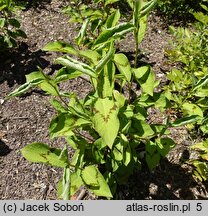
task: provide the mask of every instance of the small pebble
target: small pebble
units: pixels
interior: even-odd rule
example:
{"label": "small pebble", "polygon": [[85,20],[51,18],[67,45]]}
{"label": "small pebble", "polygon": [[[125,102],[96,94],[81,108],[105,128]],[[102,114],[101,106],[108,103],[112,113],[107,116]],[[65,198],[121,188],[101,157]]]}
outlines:
{"label": "small pebble", "polygon": [[1,105],[6,101],[4,99],[0,99],[0,103]]}

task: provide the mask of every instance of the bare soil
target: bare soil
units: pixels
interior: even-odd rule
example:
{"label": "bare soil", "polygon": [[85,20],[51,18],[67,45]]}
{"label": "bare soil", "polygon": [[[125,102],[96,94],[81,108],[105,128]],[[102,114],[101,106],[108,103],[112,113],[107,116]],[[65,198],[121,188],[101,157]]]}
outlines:
{"label": "bare soil", "polygon": [[[31,164],[22,157],[20,151],[26,144],[34,142],[43,142],[55,147],[63,147],[66,143],[64,139],[56,139],[52,140],[49,138],[48,127],[55,113],[49,102],[50,97],[38,90],[31,91],[23,96],[5,100],[5,97],[12,91],[25,82],[25,75],[37,69],[37,65],[44,69],[49,74],[53,73],[56,67],[52,63],[58,54],[42,52],[41,48],[49,42],[56,40],[63,40],[71,42],[76,34],[75,26],[67,22],[69,18],[61,13],[61,9],[67,2],[55,0],[50,0],[43,4],[32,5],[20,13],[20,17],[23,29],[29,37],[19,44],[18,48],[8,53],[0,54],[0,199],[4,200],[9,199],[57,199],[56,186],[62,172],[62,170],[41,164]],[[161,163],[155,170],[151,172],[144,166],[142,170],[132,176],[127,184],[119,187],[116,199],[208,199],[207,185],[200,182],[192,177],[192,167],[183,162],[190,158],[195,157],[195,153],[189,151],[189,147],[194,141],[191,140],[185,128],[171,129],[172,137],[176,140],[177,145]],[[167,62],[164,51],[171,37],[161,17],[154,13],[150,15],[148,30],[145,39],[141,45],[141,54],[140,63],[147,63],[151,64],[156,75],[162,84],[166,83],[166,73],[170,70],[170,66]],[[65,90],[74,91],[82,98],[90,89],[89,83],[82,79],[75,79],[62,86]],[[135,47],[131,33],[119,44],[119,49],[124,52],[128,53],[129,57],[133,56],[135,51]],[[155,110],[150,111],[151,119],[161,119],[161,114]],[[97,199],[92,194],[88,193],[84,199]]]}

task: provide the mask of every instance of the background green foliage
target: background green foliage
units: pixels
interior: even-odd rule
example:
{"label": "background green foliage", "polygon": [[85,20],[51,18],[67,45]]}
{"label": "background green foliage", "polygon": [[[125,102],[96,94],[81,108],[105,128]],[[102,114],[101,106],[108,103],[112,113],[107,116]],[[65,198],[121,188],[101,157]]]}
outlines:
{"label": "background green foliage", "polygon": [[[173,103],[178,112],[181,112],[183,116],[191,116],[195,115],[197,122],[194,124],[190,124],[186,127],[194,132],[194,134],[200,135],[201,139],[206,138],[208,133],[208,44],[208,9],[206,5],[201,4],[202,12],[192,12],[193,15],[197,21],[191,30],[187,28],[178,28],[170,27],[170,30],[173,35],[175,40],[172,41],[172,49],[166,51],[171,62],[177,62],[181,66],[177,68],[173,68],[167,76],[169,83],[164,88],[168,97]],[[207,180],[207,175],[208,171],[207,166],[207,154],[208,150],[207,145],[207,140],[203,141],[192,148],[200,151],[200,159],[193,162],[193,164],[196,168],[195,173],[194,171],[195,176],[201,180]]]}
{"label": "background green foliage", "polygon": [[[193,29],[183,28],[180,27],[176,29],[174,27],[170,27],[170,30],[174,37],[175,38],[172,42],[172,49],[167,50],[166,52],[171,62],[176,62],[182,65],[178,68],[173,68],[171,72],[167,76],[170,82],[165,88],[170,100],[174,101],[177,109],[182,111],[185,116],[192,115],[197,115],[203,119],[198,122],[203,133],[206,134],[208,133],[207,124],[208,124],[207,117],[207,112],[208,108],[207,101],[207,97],[208,67],[208,48],[207,44],[208,40],[208,15],[204,14],[200,12],[201,13],[192,13],[198,20],[193,27]],[[207,9],[204,5],[204,9]]]}
{"label": "background green foliage", "polygon": [[19,21],[16,18],[15,13],[17,13],[17,10],[21,8],[20,5],[16,4],[14,1],[10,0],[0,0],[0,52],[5,50],[6,49],[14,47],[18,46],[17,45],[17,39],[18,37],[22,37],[25,38],[26,36],[26,34],[20,29],[21,25]]}
{"label": "background green foliage", "polygon": [[208,139],[207,139],[202,142],[196,144],[192,146],[192,149],[194,149],[198,151],[199,153],[199,159],[197,160],[192,161],[192,162],[195,167],[194,171],[194,175],[201,181],[207,181],[208,179]]}
{"label": "background green foliage", "polygon": [[184,23],[184,24],[190,21],[193,21],[194,19],[192,12],[198,12],[202,10],[202,9],[200,6],[200,4],[208,2],[205,0],[160,0],[158,4],[158,7],[159,11],[163,13],[169,20],[169,22],[176,21],[183,21]]}

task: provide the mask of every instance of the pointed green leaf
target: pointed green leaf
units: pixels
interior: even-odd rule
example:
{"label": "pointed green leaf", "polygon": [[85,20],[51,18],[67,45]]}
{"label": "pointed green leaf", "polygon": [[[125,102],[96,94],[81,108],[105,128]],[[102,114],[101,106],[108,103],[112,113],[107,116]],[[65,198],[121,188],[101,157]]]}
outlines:
{"label": "pointed green leaf", "polygon": [[0,11],[4,10],[7,6],[4,4],[1,6],[0,7]]}
{"label": "pointed green leaf", "polygon": [[208,15],[203,13],[204,12],[193,12],[195,13],[191,13],[194,15],[195,19],[196,19],[202,23],[206,26],[208,25]]}
{"label": "pointed green leaf", "polygon": [[55,109],[59,112],[62,113],[66,113],[67,111],[65,107],[61,104],[61,102],[55,99],[51,99],[53,100],[50,100],[50,102]]}
{"label": "pointed green leaf", "polygon": [[201,151],[208,152],[208,139],[205,140],[205,141],[198,143],[197,143],[192,146],[191,145],[191,149],[200,150]]}
{"label": "pointed green leaf", "polygon": [[71,173],[71,181],[70,194],[73,195],[79,190],[82,185],[84,185],[84,181],[83,183],[81,176],[76,173]]}
{"label": "pointed green leaf", "polygon": [[138,44],[140,44],[144,38],[146,32],[147,26],[147,16],[143,16],[145,17],[140,18],[139,23],[139,27],[137,40]]}
{"label": "pointed green leaf", "polygon": [[53,41],[55,42],[51,42],[47,44],[47,45],[42,48],[43,51],[53,51],[66,53],[71,54],[77,55],[78,52],[73,48],[73,46],[68,43],[61,41]]}
{"label": "pointed green leaf", "polygon": [[123,144],[122,141],[118,141],[120,142],[116,142],[116,143],[113,147],[112,152],[112,156],[114,160],[118,161],[122,161],[123,159],[123,154],[124,146],[121,144]]}
{"label": "pointed green leaf", "polygon": [[93,144],[92,151],[93,157],[96,162],[96,163],[103,164],[106,162],[105,159],[106,144],[104,142],[102,138],[100,138],[96,140]]}
{"label": "pointed green leaf", "polygon": [[48,75],[44,74],[44,72],[39,67],[39,71],[33,72],[27,75],[26,76],[26,81],[29,82],[36,78],[40,78],[44,79],[39,85],[38,83],[38,87],[42,89],[44,91],[52,95],[57,96],[58,96],[58,88],[54,81],[52,80],[51,79]]}
{"label": "pointed green leaf", "polygon": [[[83,167],[85,163],[86,157],[87,152],[86,151],[85,149],[88,143],[87,144],[86,140],[82,139],[81,141],[77,142],[77,140],[73,140],[77,143],[75,144],[78,148],[74,154],[71,160],[71,166],[72,164],[75,168],[75,172],[76,171],[78,175],[80,175]],[[72,146],[70,142],[69,144]]]}
{"label": "pointed green leaf", "polygon": [[148,2],[142,7],[140,17],[142,17],[146,15],[147,14],[152,11],[158,2],[158,0],[153,0]]}
{"label": "pointed green leaf", "polygon": [[157,147],[156,143],[155,143],[151,141],[147,141],[146,146],[145,144],[145,149],[148,154],[151,155],[155,154],[157,151]]}
{"label": "pointed green leaf", "polygon": [[83,23],[78,35],[76,39],[77,44],[80,45],[83,41],[84,37],[85,37],[88,26],[90,22],[90,20],[88,17]]}
{"label": "pointed green leaf", "polygon": [[64,170],[62,182],[62,192],[61,197],[62,195],[63,200],[69,200],[70,196],[70,182],[71,184],[70,179],[70,169],[71,168],[67,167],[65,168],[64,169]]}
{"label": "pointed green leaf", "polygon": [[195,86],[194,87],[193,91],[194,91],[199,88],[205,86],[208,82],[208,75],[205,76],[197,82]]}
{"label": "pointed green leaf", "polygon": [[185,116],[186,115],[190,116],[197,115],[201,117],[203,117],[203,112],[200,107],[194,104],[188,103],[184,103],[182,106],[182,110]]}
{"label": "pointed green leaf", "polygon": [[18,37],[27,38],[27,36],[25,32],[20,29],[17,29],[14,33],[15,37]]}
{"label": "pointed green leaf", "polygon": [[198,88],[196,92],[195,94],[194,92],[194,96],[204,98],[206,98],[208,94],[208,88]]}
{"label": "pointed green leaf", "polygon": [[145,121],[148,116],[147,111],[146,109],[138,105],[137,104],[134,108],[134,118],[137,118],[135,119]]}
{"label": "pointed green leaf", "polygon": [[0,28],[3,28],[5,24],[5,20],[7,19],[4,18],[0,18]]}
{"label": "pointed green leaf", "polygon": [[99,172],[98,168],[92,165],[85,167],[81,174],[82,178],[85,183],[89,188],[91,190],[98,196],[100,196],[112,198],[112,195],[109,187],[101,173]]}
{"label": "pointed green leaf", "polygon": [[147,154],[146,157],[146,161],[148,166],[150,170],[152,170],[159,164],[160,160],[160,154],[159,153],[155,153],[152,155]]}
{"label": "pointed green leaf", "polygon": [[165,137],[167,138],[163,138],[156,140],[156,141],[158,148],[157,148],[159,153],[160,153],[161,156],[165,157],[169,152],[175,145],[175,142],[170,138]]}
{"label": "pointed green leaf", "polygon": [[114,101],[107,98],[103,99],[99,98],[96,102],[93,111],[94,109],[94,115],[93,120],[94,128],[99,134],[103,139],[106,144],[107,145],[111,148],[117,136],[119,129],[119,125],[118,112],[119,111],[117,106]]}
{"label": "pointed green leaf", "polygon": [[41,71],[35,71],[31,73],[26,75],[25,78],[26,76],[26,82],[29,82],[33,80],[39,78],[43,78],[41,79],[45,80],[45,78],[43,74],[42,75]]}
{"label": "pointed green leaf", "polygon": [[145,146],[146,154],[146,161],[148,166],[150,170],[154,169],[159,163],[160,159],[160,155],[157,150],[158,146],[157,148],[157,144],[151,141],[148,141]]}
{"label": "pointed green leaf", "polygon": [[199,107],[206,108],[207,110],[208,106],[208,102],[207,98],[202,98],[200,99],[196,102]]}
{"label": "pointed green leaf", "polygon": [[13,91],[13,92],[8,95],[8,97],[11,97],[18,96],[24,93],[29,90],[29,89],[38,85],[39,85],[39,84],[44,82],[45,78],[40,72],[41,71],[35,71],[37,72],[33,72],[27,75],[26,76],[26,83],[22,85],[18,88]]}
{"label": "pointed green leaf", "polygon": [[133,69],[133,71],[135,75],[135,76],[142,88],[143,92],[144,92],[152,96],[153,96],[153,94],[155,83],[155,77],[154,73],[150,68],[149,66],[143,66],[136,69]]}
{"label": "pointed green leaf", "polygon": [[118,38],[125,36],[123,35],[125,34],[132,31],[134,28],[134,26],[132,24],[128,23],[124,23],[120,24],[111,28],[104,30],[98,37],[95,41],[93,45],[94,50],[95,49],[102,45],[104,45],[112,40],[114,40]]}
{"label": "pointed green leaf", "polygon": [[56,84],[61,82],[64,81],[65,81],[76,78],[82,75],[82,72],[77,71],[77,70],[65,67],[63,67],[59,70],[58,70],[55,76],[54,82],[56,83]]}
{"label": "pointed green leaf", "polygon": [[49,129],[50,134],[51,138],[59,137],[61,136],[66,137],[72,135],[72,130],[78,127],[81,127],[90,124],[91,122],[87,120],[80,118],[79,118],[75,116],[70,114],[66,114],[62,113],[63,114],[60,114],[51,121]]}
{"label": "pointed green leaf", "polygon": [[101,60],[101,56],[97,51],[93,50],[82,50],[79,52],[80,56],[81,56],[85,58],[89,61],[93,63],[95,65],[97,65],[99,60],[100,58]]}
{"label": "pointed green leaf", "polygon": [[50,94],[50,95],[57,96],[58,96],[58,88],[54,81],[52,80],[48,81],[49,82],[45,81],[39,84],[38,86],[44,91]]}
{"label": "pointed green leaf", "polygon": [[131,66],[127,57],[123,54],[115,54],[114,59],[114,61],[120,73],[124,75],[125,79],[129,82],[131,81],[132,71]]}
{"label": "pointed green leaf", "polygon": [[59,149],[51,148],[47,145],[42,143],[33,143],[26,146],[22,149],[21,150],[22,155],[29,161],[39,163],[45,163],[54,166],[61,167],[65,167],[68,165],[68,161],[67,157],[60,157],[62,151]]}
{"label": "pointed green leaf", "polygon": [[90,76],[91,77],[96,78],[95,71],[91,67],[84,63],[78,61],[68,56],[63,56],[65,57],[60,57],[56,59],[55,63],[60,64],[65,66],[79,71],[85,74]]}
{"label": "pointed green leaf", "polygon": [[110,48],[106,55],[100,60],[95,68],[95,72],[97,73],[102,70],[107,63],[113,58],[115,51],[115,47],[114,49],[113,44],[111,44]]}
{"label": "pointed green leaf", "polygon": [[123,147],[123,162],[125,166],[128,166],[131,161],[132,157],[132,155],[131,146],[130,146],[128,138],[123,134],[121,134],[120,139],[121,144]]}
{"label": "pointed green leaf", "polygon": [[27,91],[31,88],[36,86],[44,81],[42,78],[39,78],[35,79],[22,85],[18,88],[16,89],[8,95],[8,98],[17,96],[21,95]]}
{"label": "pointed green leaf", "polygon": [[[76,193],[84,183],[82,180],[82,178],[75,172],[73,173],[64,173],[62,178],[58,183],[57,188],[58,198],[64,199],[63,195],[70,196],[68,199]],[[66,193],[64,195],[63,192],[63,188],[65,188]],[[65,181],[63,182],[63,180],[65,177]],[[71,189],[67,188],[68,185],[70,188]],[[63,184],[64,184],[65,187],[63,187]],[[68,169],[67,172],[69,171]],[[70,180],[69,178],[70,176]]]}
{"label": "pointed green leaf", "polygon": [[149,137],[155,134],[154,133],[154,132],[150,125],[144,121],[136,119],[133,118],[132,121],[132,127],[130,129],[131,133],[135,133],[137,136],[145,138]]}
{"label": "pointed green leaf", "polygon": [[126,100],[125,96],[118,91],[117,90],[113,90],[113,94],[114,98],[116,101],[119,107],[120,108],[124,106],[126,101]]}
{"label": "pointed green leaf", "polygon": [[132,155],[132,151],[130,145],[128,144],[126,149],[123,154],[124,154],[123,157],[123,162],[125,166],[128,166],[131,161]]}
{"label": "pointed green leaf", "polygon": [[85,167],[85,169],[83,170],[81,175],[86,185],[90,186],[99,187],[99,184],[97,176],[98,175],[98,171],[96,167],[92,165],[91,166]]}
{"label": "pointed green leaf", "polygon": [[194,174],[200,181],[204,181],[202,180],[207,181],[208,179],[208,164],[205,162],[199,161],[197,160],[193,162],[193,164],[196,168],[198,170],[194,172]]}
{"label": "pointed green leaf", "polygon": [[133,23],[137,30],[139,27],[138,24],[139,26],[140,14],[140,10],[142,6],[142,1],[140,0],[134,0],[134,6],[133,19]]}
{"label": "pointed green leaf", "polygon": [[103,70],[100,73],[98,78],[97,87],[98,95],[103,98],[107,97],[111,97],[112,96],[112,92],[114,88],[115,74],[115,67],[111,60],[107,65],[105,65]]}
{"label": "pointed green leaf", "polygon": [[115,26],[116,26],[120,18],[120,12],[121,11],[117,10],[111,14],[108,18],[105,24],[106,28],[109,29],[107,28],[111,28]]}
{"label": "pointed green leaf", "polygon": [[62,150],[59,156],[59,160],[68,162],[68,150],[66,144],[65,146]]}
{"label": "pointed green leaf", "polygon": [[131,119],[134,115],[134,111],[133,113],[134,106],[130,105],[129,104],[126,108],[126,109],[124,113],[125,116],[129,119]]}
{"label": "pointed green leaf", "polygon": [[20,28],[20,26],[21,26],[19,21],[17,19],[11,18],[9,19],[8,20],[9,24],[14,27],[16,28]]}
{"label": "pointed green leaf", "polygon": [[192,115],[194,116],[190,116],[179,119],[178,118],[175,122],[171,123],[171,126],[175,127],[182,126],[187,124],[194,123],[201,119],[202,118],[197,115]]}

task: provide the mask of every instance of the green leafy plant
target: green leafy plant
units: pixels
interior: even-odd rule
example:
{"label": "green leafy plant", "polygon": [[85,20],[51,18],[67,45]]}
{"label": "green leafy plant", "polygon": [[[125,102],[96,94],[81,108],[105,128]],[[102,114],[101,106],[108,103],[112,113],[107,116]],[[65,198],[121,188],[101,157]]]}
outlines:
{"label": "green leafy plant", "polygon": [[199,153],[199,159],[192,161],[192,163],[195,167],[193,175],[196,177],[201,181],[207,181],[208,179],[208,139],[205,140],[205,141],[198,143],[192,146],[191,148],[198,151]]}
{"label": "green leafy plant", "polygon": [[[166,92],[166,96],[172,101],[177,111],[186,117],[195,116],[196,122],[188,123],[187,128],[191,131],[200,132],[201,138],[206,137],[208,133],[208,102],[208,48],[207,44],[208,40],[208,14],[207,16],[208,8],[204,5],[200,5],[206,13],[198,12],[192,12],[198,22],[194,25],[194,29],[190,30],[187,28],[180,28],[176,29],[173,27],[169,27],[176,40],[172,44],[173,49],[167,51],[171,61],[181,64],[179,68],[173,68],[167,76],[169,83],[164,88]],[[207,160],[207,140],[195,144],[192,148],[199,151],[200,158],[191,162],[195,167],[194,174],[199,180],[207,180],[208,175]]]}
{"label": "green leafy plant", "polygon": [[[140,29],[139,20],[144,16],[135,14],[137,10],[139,14],[148,9],[150,4],[138,7],[138,1],[134,1],[134,19],[133,23],[121,24],[115,27],[110,26],[102,31],[95,40],[90,49],[81,50],[67,43],[58,41],[46,45],[43,49],[49,51],[56,51],[66,53],[65,55],[56,59],[55,63],[63,66],[53,77],[47,75],[40,69],[26,76],[26,83],[21,86],[10,94],[9,97],[17,96],[22,94],[33,87],[38,87],[50,95],[54,96],[51,103],[57,111],[57,115],[53,119],[50,124],[49,130],[51,138],[60,137],[65,137],[69,146],[75,152],[71,160],[68,157],[67,145],[62,149],[56,149],[42,143],[33,143],[28,145],[21,150],[24,157],[28,160],[32,162],[44,163],[63,168],[64,170],[63,176],[58,185],[59,198],[68,199],[83,185],[97,195],[112,198],[116,192],[117,185],[125,183],[130,175],[134,172],[140,169],[142,162],[146,162],[150,170],[154,169],[158,164],[161,158],[165,156],[175,145],[173,140],[168,137],[168,127],[180,125],[192,121],[191,117],[171,123],[168,118],[164,124],[152,124],[148,123],[148,108],[153,107],[164,108],[168,106],[168,101],[163,93],[158,93],[154,92],[155,87],[160,83],[155,80],[155,75],[149,65],[137,67],[135,63],[133,68],[125,54],[121,53],[116,53],[114,42],[120,38],[121,32],[129,28],[135,33],[137,41],[141,30],[134,30],[135,26]],[[84,99],[79,99],[75,93],[71,92],[64,92],[59,89],[59,83],[82,76],[87,77],[92,86],[91,92]],[[141,94],[136,94],[132,89],[133,82],[137,84],[141,90]],[[117,17],[115,16],[111,23],[117,23]],[[115,84],[120,85],[118,90]]]}
{"label": "green leafy plant", "polygon": [[[131,0],[127,1],[130,7],[133,11],[132,16],[128,19],[132,20],[125,23],[119,23],[121,17],[121,13],[119,7],[112,7],[115,3],[121,0],[95,0],[90,2],[91,4],[83,4],[78,1],[74,1],[74,4],[65,8],[64,8],[63,12],[67,14],[71,17],[69,22],[73,22],[80,23],[81,27],[78,34],[76,38],[76,42],[79,47],[81,45],[90,48],[94,44],[94,48],[97,49],[100,43],[101,42],[108,37],[108,39],[113,36],[113,39],[123,37],[126,33],[131,32],[134,26],[134,33],[136,44],[136,59],[138,55],[138,50],[139,44],[142,40],[144,36],[147,26],[147,16],[150,11],[156,6],[157,0],[146,1],[140,0]],[[99,44],[94,43],[94,40]],[[108,40],[106,43],[110,42]]]}
{"label": "green leafy plant", "polygon": [[16,47],[17,43],[16,41],[18,37],[22,37],[25,38],[26,36],[25,32],[20,29],[21,25],[19,21],[16,19],[14,15],[15,13],[20,7],[19,7],[11,0],[0,0],[0,50],[3,51],[8,48]]}
{"label": "green leafy plant", "polygon": [[[167,53],[170,58],[170,61],[177,62],[181,65],[179,69],[174,67],[167,76],[169,81],[168,85],[164,87],[166,91],[168,98],[175,103],[175,106],[179,112],[182,112],[184,116],[196,115],[198,119],[199,117],[198,124],[200,129],[204,134],[208,134],[208,123],[207,114],[208,108],[207,104],[208,78],[208,49],[207,45],[208,37],[208,30],[207,28],[208,16],[200,12],[201,13],[193,13],[196,18],[200,21],[195,24],[193,32],[187,28],[181,28],[181,27],[176,30],[174,27],[169,27],[174,36],[175,40],[172,44],[173,49],[167,50]],[[193,128],[193,125],[188,125],[192,128]],[[204,5],[204,9],[207,9]]]}
{"label": "green leafy plant", "polygon": [[202,4],[206,2],[206,0],[160,0],[158,3],[158,8],[156,8],[170,20],[168,21],[177,20],[175,19],[181,20],[179,21],[185,20],[185,22],[189,21],[193,22],[194,21],[193,12],[197,12],[201,11],[202,7],[201,9],[200,4]]}
{"label": "green leafy plant", "polygon": [[63,9],[64,13],[70,16],[70,18],[69,22],[74,22],[80,26],[78,35],[77,36],[75,40],[77,45],[80,46],[85,46],[90,47],[101,32],[105,30],[113,27],[117,25],[121,15],[120,10],[115,7],[113,7],[114,3],[115,3],[121,0],[93,0],[87,2],[89,3],[85,3],[85,1],[74,1],[68,6]]}

